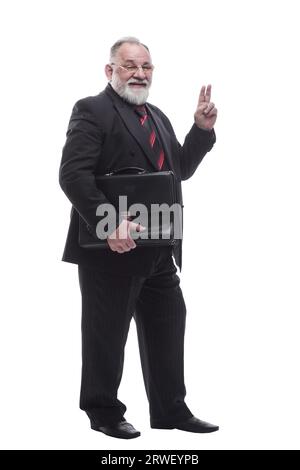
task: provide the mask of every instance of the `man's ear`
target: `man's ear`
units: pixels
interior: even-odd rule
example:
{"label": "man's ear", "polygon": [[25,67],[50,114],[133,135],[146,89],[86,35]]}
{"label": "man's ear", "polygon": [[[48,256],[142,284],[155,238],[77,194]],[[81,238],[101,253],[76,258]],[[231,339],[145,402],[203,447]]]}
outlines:
{"label": "man's ear", "polygon": [[112,78],[112,76],[113,70],[110,64],[106,64],[105,67],[105,71],[106,77],[107,77],[110,82]]}

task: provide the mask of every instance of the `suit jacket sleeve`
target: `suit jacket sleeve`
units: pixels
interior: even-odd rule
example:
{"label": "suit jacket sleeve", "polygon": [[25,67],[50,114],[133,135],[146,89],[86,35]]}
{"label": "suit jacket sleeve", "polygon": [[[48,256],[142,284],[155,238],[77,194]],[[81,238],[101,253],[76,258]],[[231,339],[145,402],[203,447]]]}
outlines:
{"label": "suit jacket sleeve", "polygon": [[169,128],[171,134],[177,143],[181,176],[181,180],[186,180],[192,176],[206,154],[206,153],[210,151],[216,141],[216,137],[214,129],[210,131],[200,129],[195,123],[194,123],[186,137],[183,145],[178,142],[172,126],[168,118],[163,113],[163,116]]}
{"label": "suit jacket sleeve", "polygon": [[214,129],[210,131],[205,130],[201,129],[194,123],[186,137],[183,145],[182,146],[178,143],[180,157],[181,179],[186,180],[192,176],[206,154],[206,153],[210,151],[216,141],[216,137]]}
{"label": "suit jacket sleeve", "polygon": [[71,202],[74,207],[90,227],[94,236],[96,232],[96,226],[100,219],[96,214],[96,210],[99,205],[105,203],[110,204],[102,191],[97,188],[95,177],[95,171],[101,155],[102,146],[104,135],[89,106],[87,101],[84,99],[78,101],[74,106],[71,116],[67,132],[67,138],[63,149],[61,163],[59,171],[59,182],[62,189]]}

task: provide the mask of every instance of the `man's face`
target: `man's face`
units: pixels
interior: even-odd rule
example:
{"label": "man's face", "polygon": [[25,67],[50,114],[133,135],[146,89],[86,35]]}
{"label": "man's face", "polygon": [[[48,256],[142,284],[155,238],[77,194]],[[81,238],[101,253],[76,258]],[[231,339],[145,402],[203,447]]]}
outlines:
{"label": "man's face", "polygon": [[[150,55],[146,48],[138,44],[124,43],[117,52],[112,64],[106,66],[105,71],[107,76],[110,81],[113,88],[119,95],[131,104],[140,105],[145,103],[147,99],[152,80],[152,63]],[[136,69],[137,65],[140,68]]]}

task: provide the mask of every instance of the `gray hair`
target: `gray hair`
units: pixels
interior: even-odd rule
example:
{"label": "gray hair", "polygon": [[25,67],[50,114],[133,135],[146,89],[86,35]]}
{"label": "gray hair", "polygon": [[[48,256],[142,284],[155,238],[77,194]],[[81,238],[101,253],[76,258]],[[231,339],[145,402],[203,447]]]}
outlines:
{"label": "gray hair", "polygon": [[139,39],[134,37],[129,37],[131,36],[127,37],[124,37],[120,39],[114,43],[110,50],[110,61],[114,60],[114,58],[118,50],[124,43],[128,43],[140,45],[146,48],[149,53],[150,53],[149,49],[145,44],[141,43]]}

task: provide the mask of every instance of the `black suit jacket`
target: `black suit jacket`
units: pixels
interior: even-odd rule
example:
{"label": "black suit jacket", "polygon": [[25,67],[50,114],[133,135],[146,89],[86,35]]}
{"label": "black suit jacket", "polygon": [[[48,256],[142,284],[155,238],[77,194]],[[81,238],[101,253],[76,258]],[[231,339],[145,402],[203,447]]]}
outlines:
{"label": "black suit jacket", "polygon": [[[100,219],[96,215],[97,205],[108,201],[103,193],[95,184],[95,177],[128,166],[136,166],[144,168],[148,171],[157,171],[152,152],[143,129],[133,108],[114,91],[109,83],[104,91],[95,96],[91,96],[77,101],[73,108],[67,132],[67,138],[63,150],[59,174],[60,185],[72,204],[70,224],[62,260],[68,262],[98,267],[103,270],[117,274],[136,274],[145,275],[149,273],[159,249],[172,250],[177,265],[181,268],[182,262],[181,258],[182,246],[181,240],[172,248],[143,247],[139,246],[132,250],[122,254],[106,249],[87,249],[79,246],[78,241],[79,213],[95,232],[96,226]],[[157,107],[147,103],[147,108],[157,128],[160,141],[165,153],[166,164],[175,174],[181,194],[181,182],[192,176],[205,154],[213,147],[216,139],[214,131],[201,130],[194,124],[186,137],[183,146],[178,143],[170,121]]]}

